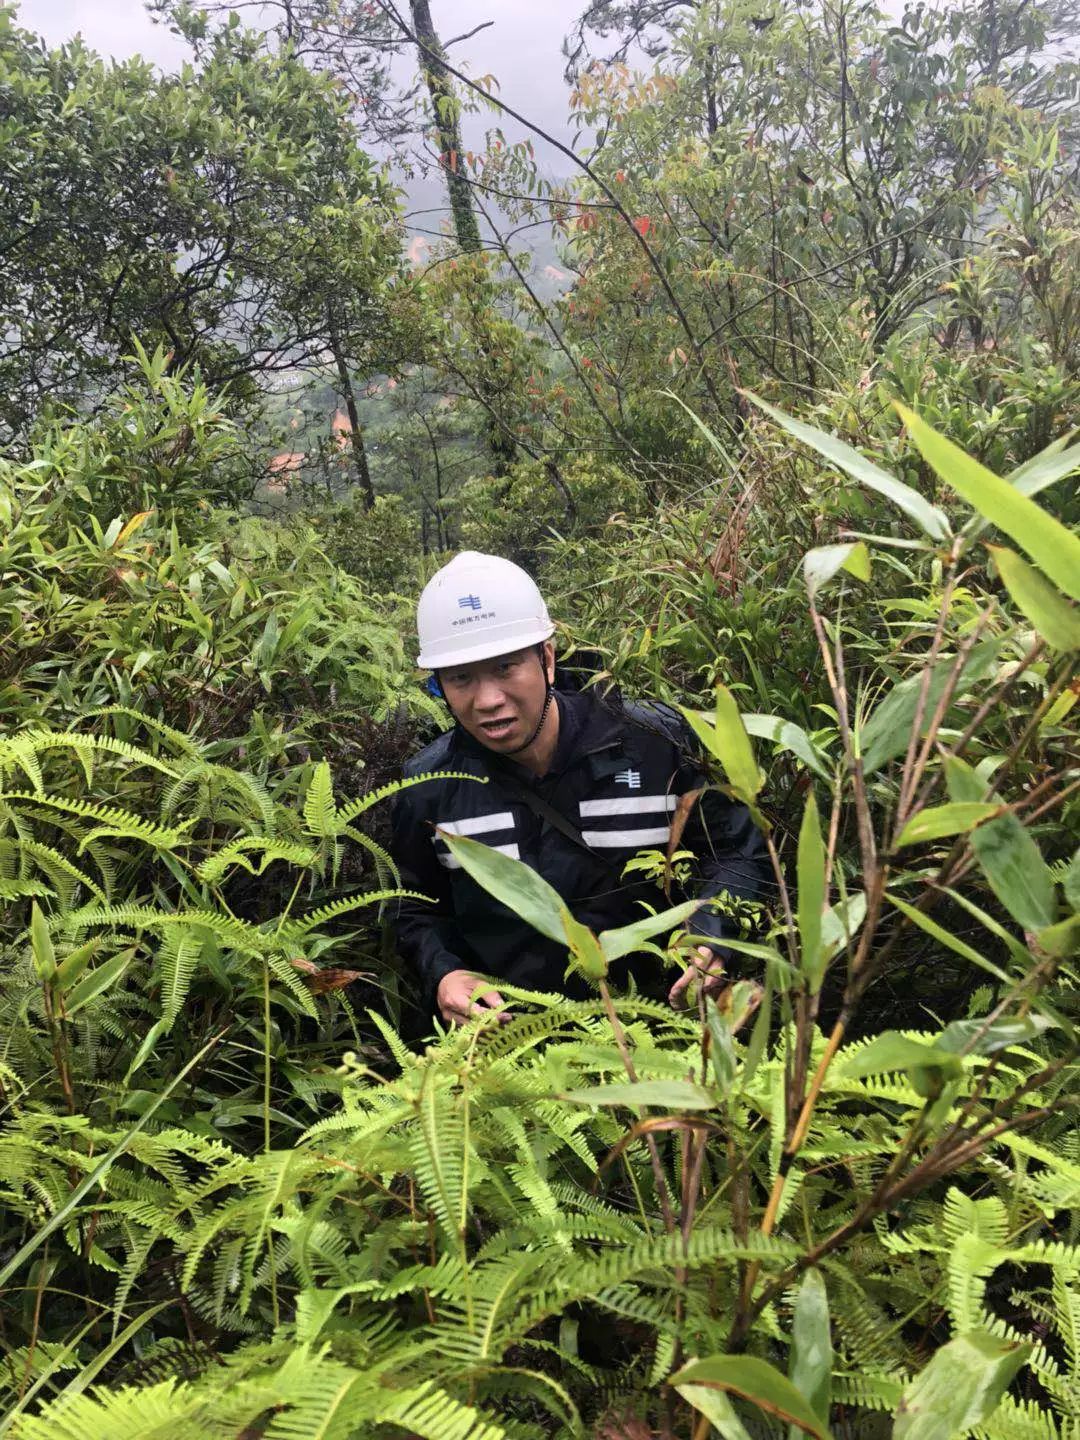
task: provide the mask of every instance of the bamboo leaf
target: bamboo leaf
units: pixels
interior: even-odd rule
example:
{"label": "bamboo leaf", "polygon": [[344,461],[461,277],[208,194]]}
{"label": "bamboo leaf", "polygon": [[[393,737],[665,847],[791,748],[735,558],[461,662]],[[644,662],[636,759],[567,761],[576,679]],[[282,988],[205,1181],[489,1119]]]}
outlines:
{"label": "bamboo leaf", "polygon": [[623,1106],[633,1108],[649,1105],[676,1112],[690,1110],[714,1110],[719,1102],[712,1091],[693,1082],[674,1080],[646,1080],[633,1083],[617,1083],[570,1090],[562,1093],[560,1098],[574,1103],[598,1106]]}
{"label": "bamboo leaf", "polygon": [[724,1391],[700,1385],[684,1384],[675,1387],[678,1393],[692,1406],[709,1420],[714,1430],[718,1432],[722,1440],[751,1440],[750,1435],[738,1417],[730,1400]]}
{"label": "bamboo leaf", "polygon": [[86,973],[68,993],[65,998],[65,1010],[69,1020],[86,1005],[112,987],[122,976],[137,951],[134,946],[114,955],[93,970]]}
{"label": "bamboo leaf", "polygon": [[671,931],[701,909],[701,900],[691,900],[661,912],[643,917],[642,919],[616,929],[601,932],[598,938],[602,950],[609,963],[639,949],[639,943],[655,935]]}
{"label": "bamboo leaf", "polygon": [[864,486],[887,499],[908,515],[931,540],[942,541],[950,535],[950,528],[945,513],[912,488],[898,480],[842,441],[780,411],[750,392],[745,392],[748,398],[784,429]]}
{"label": "bamboo leaf", "polygon": [[864,542],[858,541],[819,547],[808,551],[804,557],[803,566],[804,581],[810,599],[814,600],[819,590],[842,570],[865,582],[869,581],[871,573],[870,554]]}
{"label": "bamboo leaf", "polygon": [[57,968],[54,949],[49,931],[48,923],[35,901],[31,910],[31,919],[29,931],[32,957],[36,973],[44,983],[49,983],[55,978]]}
{"label": "bamboo leaf", "polygon": [[1027,1043],[1054,1027],[1054,1021],[1042,1015],[1031,1015],[1026,1017],[1002,1018],[988,1023],[983,1019],[974,1018],[951,1022],[938,1038],[937,1043],[944,1049],[980,1055],[988,1055],[1013,1046]]}
{"label": "bamboo leaf", "polygon": [[[792,1343],[789,1373],[792,1383],[816,1414],[828,1416],[830,1410],[831,1382],[833,1359],[830,1316],[825,1281],[820,1270],[812,1267],[806,1271],[796,1296],[792,1322]],[[797,1432],[793,1427],[788,1440],[797,1440]]]}
{"label": "bamboo leaf", "polygon": [[771,741],[782,749],[788,750],[799,758],[815,773],[825,779],[829,779],[830,771],[826,757],[811,740],[803,728],[794,723],[775,716],[756,713],[743,713],[742,720],[747,732],[750,736]]}
{"label": "bamboo leaf", "polygon": [[922,455],[942,479],[956,490],[980,515],[1014,540],[1059,587],[1074,599],[1080,599],[1080,538],[1006,480],[994,474],[949,440],[938,434],[915,413],[897,401],[897,409]]}
{"label": "bamboo leaf", "polygon": [[1075,430],[1052,442],[1041,452],[1027,461],[1007,476],[1008,481],[1023,494],[1032,497],[1050,485],[1080,469],[1080,445],[1068,444],[1077,435]]}
{"label": "bamboo leaf", "polygon": [[1033,837],[1016,815],[1008,813],[976,829],[971,836],[971,845],[983,874],[997,898],[1017,923],[1025,930],[1039,931],[1054,924],[1057,918],[1054,881]]}
{"label": "bamboo leaf", "polygon": [[981,823],[1001,812],[1001,805],[988,802],[953,802],[939,806],[927,808],[913,816],[904,827],[897,841],[898,848],[940,839],[966,833]]}
{"label": "bamboo leaf", "polygon": [[988,546],[994,558],[998,574],[1017,607],[1030,622],[1040,636],[1053,648],[1064,651],[1080,650],[1080,612],[1063,599],[1040,572],[1007,547]]}
{"label": "bamboo leaf", "polygon": [[985,1331],[973,1331],[953,1339],[936,1352],[926,1367],[904,1390],[896,1414],[893,1440],[951,1440],[990,1418],[1012,1380],[1031,1353],[1033,1346],[999,1338]]}
{"label": "bamboo leaf", "polygon": [[[878,770],[906,749],[915,720],[923,676],[922,670],[895,684],[861,729],[859,739],[864,768],[868,773]],[[988,677],[996,663],[1001,641],[990,639],[976,646],[967,657],[955,686],[955,696],[959,696]],[[945,657],[932,666],[923,713],[925,725],[929,723],[955,666],[955,657]]]}
{"label": "bamboo leaf", "polygon": [[801,962],[801,968],[811,993],[816,994],[820,989],[825,971],[825,954],[822,942],[822,918],[825,899],[825,850],[822,838],[815,796],[811,788],[808,795],[798,839],[797,856],[797,872],[798,892],[797,901]]}
{"label": "bamboo leaf", "polygon": [[671,1377],[669,1383],[679,1390],[684,1385],[697,1385],[735,1394],[750,1402],[765,1413],[797,1426],[800,1431],[819,1440],[832,1440],[829,1429],[790,1381],[766,1361],[754,1357],[738,1355],[716,1355],[705,1359],[692,1361]]}
{"label": "bamboo leaf", "polygon": [[764,777],[757,766],[752,746],[734,698],[726,686],[717,684],[714,722],[710,724],[699,712],[679,707],[691,726],[710,754],[719,761],[735,795],[746,803],[751,805],[764,783]]}
{"label": "bamboo leaf", "polygon": [[476,840],[438,829],[437,833],[468,874],[483,888],[542,934],[559,943],[569,945],[564,917],[566,907],[557,892],[531,867]]}

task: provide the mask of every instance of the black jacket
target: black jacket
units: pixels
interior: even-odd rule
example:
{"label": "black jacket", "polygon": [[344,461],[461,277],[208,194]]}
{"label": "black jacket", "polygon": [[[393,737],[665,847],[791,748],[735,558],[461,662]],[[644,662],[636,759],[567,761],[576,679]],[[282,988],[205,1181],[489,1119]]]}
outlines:
{"label": "black jacket", "polygon": [[[405,765],[405,776],[455,770],[486,778],[488,783],[442,777],[408,788],[395,797],[391,848],[404,887],[432,897],[434,904],[402,900],[397,908],[397,945],[431,996],[444,974],[463,966],[526,988],[580,995],[588,988],[577,976],[566,979],[567,953],[481,889],[461,868],[435,834],[435,825],[476,838],[530,864],[564,898],[575,917],[596,931],[621,926],[645,915],[639,899],[661,909],[669,903],[653,881],[621,876],[622,867],[641,849],[665,849],[677,797],[705,783],[694,757],[696,744],[678,713],[663,706],[605,702],[592,694],[557,692],[561,735],[550,772],[540,780],[493,754],[458,727],[444,734]],[[745,807],[709,789],[695,808],[679,847],[693,850],[697,860],[695,881],[686,896],[673,894],[670,904],[694,895],[706,899],[722,891],[754,900],[765,894],[769,872],[765,846]],[[581,831],[595,857],[538,815],[505,788],[508,773],[511,787],[530,787]],[[730,922],[706,909],[689,923],[694,932],[722,940]],[[657,968],[641,954],[633,959],[640,986],[644,967]]]}

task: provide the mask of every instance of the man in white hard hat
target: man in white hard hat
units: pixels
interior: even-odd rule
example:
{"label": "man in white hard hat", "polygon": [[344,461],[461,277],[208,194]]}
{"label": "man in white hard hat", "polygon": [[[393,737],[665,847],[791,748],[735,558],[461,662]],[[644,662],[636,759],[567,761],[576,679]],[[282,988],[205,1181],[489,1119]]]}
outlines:
{"label": "man in white hard hat", "polygon": [[[566,953],[474,884],[435,831],[471,836],[531,865],[559,892],[576,918],[598,932],[642,917],[641,900],[656,904],[655,886],[623,877],[623,868],[641,849],[665,849],[679,796],[703,786],[692,739],[680,716],[666,706],[604,700],[594,692],[556,688],[552,621],[535,582],[523,569],[499,557],[464,551],[438,572],[424,589],[418,605],[419,665],[431,672],[456,724],[405,766],[405,775],[446,774],[400,793],[395,803],[392,849],[404,887],[431,896],[434,903],[400,902],[398,944],[445,1022],[462,1024],[482,1006],[503,1006],[497,987],[478,993],[479,978],[576,996],[588,993],[584,980],[566,974]],[[698,856],[692,895],[761,898],[769,879],[765,846],[745,807],[707,789],[693,812],[681,842]],[[692,933],[710,937],[668,993],[672,1005],[683,1006],[694,979],[704,980],[707,992],[721,984],[724,937],[733,933],[726,917],[706,907],[692,917]],[[453,771],[488,781],[455,778]]]}

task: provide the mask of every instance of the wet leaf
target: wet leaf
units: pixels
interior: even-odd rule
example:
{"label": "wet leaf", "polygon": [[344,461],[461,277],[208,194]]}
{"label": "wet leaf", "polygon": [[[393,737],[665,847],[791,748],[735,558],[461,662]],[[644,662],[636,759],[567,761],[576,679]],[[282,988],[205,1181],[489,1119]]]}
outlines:
{"label": "wet leaf", "polygon": [[998,1338],[985,1331],[973,1331],[953,1339],[936,1352],[924,1370],[906,1387],[897,1410],[892,1440],[953,1440],[990,1417],[1009,1385],[1032,1351],[1032,1346]]}
{"label": "wet leaf", "polygon": [[1036,631],[1052,648],[1064,651],[1080,650],[1080,612],[1066,601],[1038,570],[1031,566],[1015,552],[1005,547],[990,546],[999,576],[1017,607],[1030,622]]}
{"label": "wet leaf", "polygon": [[793,1384],[772,1365],[759,1358],[739,1355],[717,1355],[705,1359],[692,1361],[672,1376],[669,1383],[681,1392],[684,1385],[702,1386],[737,1395],[750,1402],[767,1414],[796,1425],[800,1431],[819,1440],[832,1440],[827,1424],[817,1416]]}
{"label": "wet leaf", "polygon": [[938,434],[918,416],[897,401],[896,407],[914,441],[927,463],[972,506],[977,513],[1015,541],[1059,588],[1075,599],[1080,599],[1080,538],[1016,487],[987,469],[948,439]]}

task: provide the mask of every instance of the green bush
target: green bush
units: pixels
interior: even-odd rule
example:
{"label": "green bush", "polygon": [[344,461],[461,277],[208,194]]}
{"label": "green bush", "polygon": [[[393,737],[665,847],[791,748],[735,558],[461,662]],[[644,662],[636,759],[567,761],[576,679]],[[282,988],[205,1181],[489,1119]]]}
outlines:
{"label": "green bush", "polygon": [[646,498],[640,485],[616,465],[583,455],[561,464],[556,478],[543,463],[533,460],[517,462],[507,475],[476,478],[463,485],[454,502],[454,516],[459,528],[462,547],[498,554],[534,570],[540,563],[544,544],[554,536],[563,536],[578,541],[601,534],[612,514],[640,514]]}
{"label": "green bush", "polygon": [[[997,480],[906,416],[924,459],[973,509],[893,487],[826,436],[801,435],[900,506],[877,541],[823,539],[780,595],[781,631],[766,662],[754,650],[769,617],[764,563],[745,618],[743,702],[723,684],[726,660],[700,661],[685,627],[738,609],[712,570],[657,547],[634,569],[632,522],[594,589],[672,601],[650,621],[672,699],[699,697],[688,713],[721,786],[754,808],[773,848],[776,897],[762,935],[737,945],[762,976],[682,1014],[606,987],[607,958],[648,944],[679,916],[644,917],[625,932],[567,934],[568,957],[595,979],[591,1001],[509,992],[513,1018],[440,1037],[417,1055],[395,1033],[393,974],[361,917],[395,889],[391,861],[363,825],[385,791],[315,757],[345,701],[372,713],[393,697],[401,643],[303,529],[209,518],[206,536],[182,541],[148,516],[138,530],[63,523],[67,491],[33,488],[34,471],[6,479],[5,573],[17,679],[3,699],[12,722],[0,748],[0,884],[4,891],[0,1282],[9,1364],[0,1375],[10,1433],[19,1437],[226,1434],[458,1437],[467,1440],[615,1433],[636,1423],[735,1436],[840,1435],[895,1413],[895,1436],[1069,1437],[1077,1396],[1071,1348],[1080,1264],[1075,1106],[1078,923],[1073,655],[1080,645],[1070,553],[1079,542],[1032,499],[1034,480]],[[965,975],[953,1016],[883,1030],[874,999],[913,946]],[[202,693],[260,692],[244,733],[222,734],[209,707],[170,729],[184,677]],[[522,864],[458,837],[457,856],[479,883],[514,904]],[[781,657],[816,647],[821,671],[805,702],[816,728],[793,721]],[[533,878],[523,905],[548,932],[565,924],[562,902]],[[116,704],[108,655],[135,658],[154,645]],[[1043,485],[1077,464],[1059,450],[1039,461]],[[56,624],[29,628],[30,601],[51,603]],[[620,663],[652,679],[650,645]],[[677,962],[691,942],[677,933],[666,957]],[[573,560],[556,545],[549,575]],[[788,815],[773,804],[782,772]]]}

